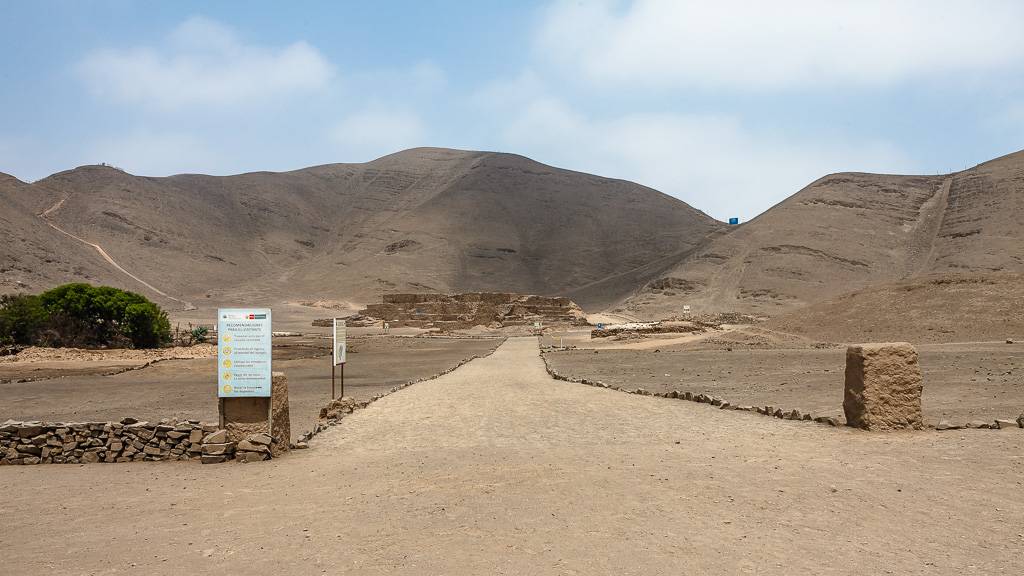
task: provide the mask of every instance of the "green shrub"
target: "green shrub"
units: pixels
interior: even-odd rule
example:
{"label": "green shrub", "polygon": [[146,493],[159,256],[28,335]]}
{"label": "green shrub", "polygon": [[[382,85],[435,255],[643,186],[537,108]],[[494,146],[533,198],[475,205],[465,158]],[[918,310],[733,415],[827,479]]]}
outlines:
{"label": "green shrub", "polygon": [[37,340],[48,319],[48,315],[42,306],[39,297],[34,295],[19,294],[17,295],[0,295],[0,344],[10,344],[31,345]]}
{"label": "green shrub", "polygon": [[60,286],[36,296],[12,296],[0,301],[0,339],[7,338],[17,343],[49,346],[154,348],[171,341],[170,323],[165,313],[155,304],[139,294],[105,286],[95,287],[81,282]]}

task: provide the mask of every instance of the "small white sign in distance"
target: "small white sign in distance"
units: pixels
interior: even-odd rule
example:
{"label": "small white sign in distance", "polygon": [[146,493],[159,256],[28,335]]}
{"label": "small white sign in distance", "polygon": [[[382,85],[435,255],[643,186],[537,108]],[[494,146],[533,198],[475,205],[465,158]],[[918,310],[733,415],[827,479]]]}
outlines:
{"label": "small white sign in distance", "polygon": [[346,363],[347,347],[347,336],[346,319],[335,318],[333,326],[333,362],[335,366]]}
{"label": "small white sign in distance", "polygon": [[272,389],[272,321],[270,309],[218,309],[218,353],[217,360],[218,382],[218,396],[223,398],[230,397],[270,397]]}

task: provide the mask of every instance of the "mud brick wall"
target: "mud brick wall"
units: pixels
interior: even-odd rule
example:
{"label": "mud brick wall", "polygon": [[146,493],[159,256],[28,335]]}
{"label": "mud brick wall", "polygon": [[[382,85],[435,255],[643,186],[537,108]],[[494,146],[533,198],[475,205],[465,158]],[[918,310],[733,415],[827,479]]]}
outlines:
{"label": "mud brick wall", "polygon": [[461,329],[481,325],[494,325],[498,326],[525,325],[538,321],[548,324],[586,325],[585,314],[573,301],[563,297],[550,297],[509,293],[481,293],[475,292],[451,295],[439,294],[388,294],[383,296],[382,303],[370,305],[359,314],[380,319],[398,326],[431,327],[446,329]]}

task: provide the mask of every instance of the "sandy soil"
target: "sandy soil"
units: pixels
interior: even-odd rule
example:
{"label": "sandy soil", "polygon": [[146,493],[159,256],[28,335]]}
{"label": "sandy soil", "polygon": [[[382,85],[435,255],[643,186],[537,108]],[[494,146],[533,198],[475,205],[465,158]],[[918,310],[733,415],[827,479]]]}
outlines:
{"label": "sandy soil", "polygon": [[0,467],[0,480],[11,489],[0,504],[5,523],[3,550],[5,569],[14,574],[436,574],[885,574],[1018,573],[1024,568],[1024,534],[1018,521],[1024,514],[1024,433],[867,433],[720,411],[704,405],[637,396],[549,379],[537,354],[536,339],[514,339],[487,358],[382,399],[315,439],[311,448],[265,464],[201,466],[190,463]]}
{"label": "sandy soil", "polygon": [[[562,375],[590,379],[629,388],[643,388],[651,392],[686,391],[716,395],[737,404],[770,405],[821,415],[842,416],[845,357],[845,348],[815,349],[792,349],[676,350],[663,348],[658,352],[647,350],[576,350],[546,353],[546,357],[552,368]],[[925,383],[922,401],[925,422],[934,424],[943,419],[962,424],[974,419],[1015,418],[1024,411],[1024,345],[999,343],[964,343],[918,346]]]}
{"label": "sandy soil", "polygon": [[35,380],[70,376],[103,375],[113,374],[145,366],[153,362],[158,362],[174,359],[187,359],[210,358],[216,356],[216,346],[207,344],[194,345],[196,346],[138,350],[128,349],[116,349],[96,350],[90,349],[30,347],[14,355],[0,357],[0,383]]}
{"label": "sandy soil", "polygon": [[[191,418],[217,422],[216,378],[215,363],[209,359],[191,360],[170,360],[141,369],[110,376],[94,375],[74,376],[29,382],[0,384],[0,419],[64,421],[115,420],[130,416],[143,420],[158,420],[162,418]],[[404,382],[437,374],[472,356],[485,354],[499,344],[500,340],[389,337],[353,338],[345,374],[345,395],[364,399]],[[288,375],[293,438],[312,428],[321,407],[329,401],[331,392],[329,341],[309,338],[275,339],[273,368]],[[341,394],[339,374],[337,394]]]}

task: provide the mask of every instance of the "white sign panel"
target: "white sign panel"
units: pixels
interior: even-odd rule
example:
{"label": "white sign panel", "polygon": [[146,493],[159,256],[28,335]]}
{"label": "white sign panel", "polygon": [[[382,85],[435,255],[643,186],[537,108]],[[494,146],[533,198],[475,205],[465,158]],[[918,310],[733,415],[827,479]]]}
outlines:
{"label": "white sign panel", "polygon": [[346,319],[334,318],[333,343],[333,361],[334,365],[344,364],[346,362],[347,346],[347,342]]}
{"label": "white sign panel", "polygon": [[270,309],[218,309],[218,397],[270,397],[272,385],[272,322]]}

